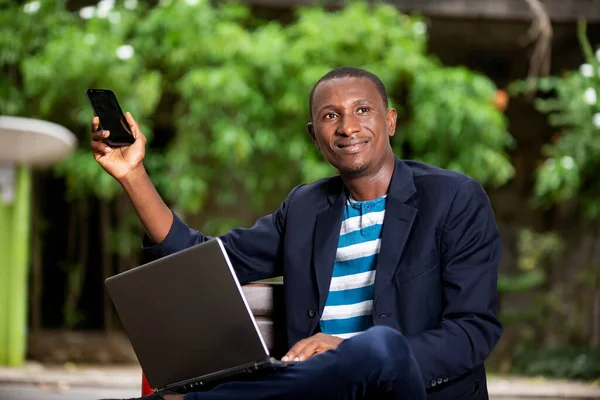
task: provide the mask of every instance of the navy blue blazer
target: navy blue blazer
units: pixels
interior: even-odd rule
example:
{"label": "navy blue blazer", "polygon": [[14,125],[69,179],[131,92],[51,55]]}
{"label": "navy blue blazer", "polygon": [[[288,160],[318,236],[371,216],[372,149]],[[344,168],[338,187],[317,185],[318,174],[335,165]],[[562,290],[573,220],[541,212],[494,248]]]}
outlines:
{"label": "navy blue blazer", "polygon": [[[401,332],[408,340],[416,358],[431,399],[488,398],[483,363],[500,337],[502,329],[497,316],[497,275],[501,249],[501,241],[489,199],[480,184],[464,175],[417,162],[397,160],[388,193],[374,289],[373,321],[375,325],[387,325]],[[234,229],[221,237],[241,284],[277,276],[284,276],[287,339],[290,346],[316,332],[328,293],[347,195],[340,175],[295,187],[277,211],[260,219],[250,229]],[[145,238],[145,250],[151,258],[161,257],[209,239],[201,233],[191,229],[175,216],[170,232],[161,244],[153,245]]]}

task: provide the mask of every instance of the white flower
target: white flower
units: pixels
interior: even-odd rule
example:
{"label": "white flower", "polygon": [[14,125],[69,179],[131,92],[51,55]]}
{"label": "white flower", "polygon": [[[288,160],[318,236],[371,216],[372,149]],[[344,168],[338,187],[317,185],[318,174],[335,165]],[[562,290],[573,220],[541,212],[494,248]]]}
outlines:
{"label": "white flower", "polygon": [[121,18],[121,16],[119,12],[117,11],[111,11],[109,14],[108,18],[110,23],[114,24],[118,24],[120,22]]}
{"label": "white flower", "polygon": [[426,33],[427,29],[426,25],[423,22],[419,21],[418,21],[413,24],[413,31],[418,35],[422,35]]}
{"label": "white flower", "polygon": [[114,7],[115,1],[113,0],[102,0],[98,2],[97,7],[97,16],[100,18],[104,18],[108,17],[110,12]]}
{"label": "white flower", "polygon": [[600,62],[600,47],[596,52],[596,57]]}
{"label": "white flower", "polygon": [[185,0],[186,3],[191,6],[194,6],[198,4],[199,0]]}
{"label": "white flower", "polygon": [[586,103],[590,105],[595,105],[597,101],[597,96],[596,92],[594,88],[588,88],[584,93],[584,98]]}
{"label": "white flower", "polygon": [[90,19],[94,17],[96,12],[96,7],[92,6],[88,6],[80,9],[79,12],[80,17],[84,19]]}
{"label": "white flower", "polygon": [[33,14],[37,12],[40,8],[41,4],[40,1],[31,1],[33,2],[26,3],[23,8],[24,12],[28,14]]}
{"label": "white flower", "polygon": [[587,78],[589,78],[593,77],[594,73],[594,69],[592,65],[585,63],[587,64],[582,64],[580,67],[580,71],[581,75]]}
{"label": "white flower", "polygon": [[96,43],[96,37],[95,35],[90,33],[91,34],[86,34],[84,37],[84,43],[89,46],[90,46]]}
{"label": "white flower", "polygon": [[117,49],[116,54],[119,59],[124,60],[130,59],[134,54],[134,48],[130,45],[122,45]]}
{"label": "white flower", "polygon": [[560,161],[563,168],[569,170],[574,168],[575,164],[574,160],[572,157],[568,156],[563,156]]}
{"label": "white flower", "polygon": [[125,0],[124,4],[125,8],[130,9],[134,9],[136,8],[138,3],[137,0]]}
{"label": "white flower", "polygon": [[600,129],[600,113],[596,113],[593,117],[593,123],[596,128]]}

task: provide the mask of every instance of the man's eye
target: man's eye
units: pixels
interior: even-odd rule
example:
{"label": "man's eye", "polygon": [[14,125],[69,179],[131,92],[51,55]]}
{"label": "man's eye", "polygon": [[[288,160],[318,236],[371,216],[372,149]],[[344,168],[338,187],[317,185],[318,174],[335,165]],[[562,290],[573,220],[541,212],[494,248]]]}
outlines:
{"label": "man's eye", "polygon": [[335,118],[335,113],[329,113],[325,114],[324,118],[329,119]]}
{"label": "man's eye", "polygon": [[367,107],[360,107],[358,110],[359,113],[365,113],[369,111],[369,108]]}

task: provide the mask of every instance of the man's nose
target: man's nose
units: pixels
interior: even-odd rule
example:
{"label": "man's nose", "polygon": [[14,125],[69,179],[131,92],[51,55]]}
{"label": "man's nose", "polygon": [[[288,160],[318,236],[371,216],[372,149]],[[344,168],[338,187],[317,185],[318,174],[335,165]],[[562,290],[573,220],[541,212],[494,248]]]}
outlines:
{"label": "man's nose", "polygon": [[350,136],[355,133],[360,131],[360,125],[358,120],[355,115],[351,114],[347,114],[341,118],[338,127],[338,134],[348,136]]}

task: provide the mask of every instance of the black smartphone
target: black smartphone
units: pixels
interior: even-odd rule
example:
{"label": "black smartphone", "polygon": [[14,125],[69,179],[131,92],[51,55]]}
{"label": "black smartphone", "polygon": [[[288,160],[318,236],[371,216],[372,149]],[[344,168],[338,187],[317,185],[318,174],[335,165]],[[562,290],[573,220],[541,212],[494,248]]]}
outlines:
{"label": "black smartphone", "polygon": [[128,146],[134,143],[135,139],[130,129],[127,121],[113,91],[105,89],[87,89],[86,94],[89,100],[95,116],[99,117],[101,129],[110,131],[110,135],[106,140],[107,144],[112,147],[117,147]]}

